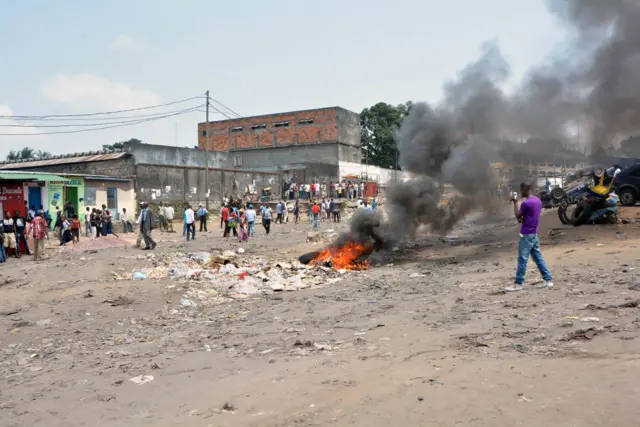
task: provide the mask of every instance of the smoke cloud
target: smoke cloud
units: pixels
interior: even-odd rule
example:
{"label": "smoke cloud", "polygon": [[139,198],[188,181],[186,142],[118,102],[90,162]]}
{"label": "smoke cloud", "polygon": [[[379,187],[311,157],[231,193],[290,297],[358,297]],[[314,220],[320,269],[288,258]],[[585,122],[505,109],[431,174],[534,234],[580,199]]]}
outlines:
{"label": "smoke cloud", "polygon": [[[549,63],[542,63],[526,74],[520,86],[511,94],[502,89],[510,75],[509,65],[494,44],[484,45],[479,59],[466,66],[455,79],[445,85],[443,100],[437,104],[417,103],[395,134],[399,152],[399,165],[410,176],[390,190],[388,197],[390,205],[389,220],[381,225],[386,238],[399,239],[412,237],[420,226],[426,226],[436,233],[445,233],[472,210],[493,210],[495,197],[488,197],[498,186],[489,162],[497,157],[502,139],[539,138],[565,144],[575,139],[573,134],[578,120],[592,152],[598,152],[627,137],[640,134],[640,0],[549,0],[549,10],[567,30],[571,38],[562,54]],[[458,194],[452,206],[439,205],[445,191],[445,183],[453,186]],[[352,229],[362,230],[361,223],[372,224],[365,216],[359,215],[353,219]]]}

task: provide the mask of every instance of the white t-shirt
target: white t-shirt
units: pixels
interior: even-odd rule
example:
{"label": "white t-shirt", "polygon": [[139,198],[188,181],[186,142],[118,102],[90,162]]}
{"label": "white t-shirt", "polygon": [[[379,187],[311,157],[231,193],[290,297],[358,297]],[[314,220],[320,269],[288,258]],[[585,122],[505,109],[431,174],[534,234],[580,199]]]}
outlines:
{"label": "white t-shirt", "polygon": [[194,211],[190,208],[188,208],[185,213],[186,215],[186,223],[188,224],[192,224],[195,222],[195,218]]}
{"label": "white t-shirt", "polygon": [[165,216],[167,220],[173,220],[174,218],[174,209],[172,206],[169,206],[165,207]]}
{"label": "white t-shirt", "polygon": [[253,209],[248,209],[245,213],[245,217],[247,222],[254,222],[256,219],[256,215],[257,217],[256,211]]}

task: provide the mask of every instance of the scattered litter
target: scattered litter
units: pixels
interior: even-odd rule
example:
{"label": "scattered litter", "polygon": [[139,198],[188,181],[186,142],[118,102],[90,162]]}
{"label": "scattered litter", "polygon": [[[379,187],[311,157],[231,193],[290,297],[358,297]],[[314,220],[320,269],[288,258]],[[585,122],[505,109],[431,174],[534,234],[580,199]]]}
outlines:
{"label": "scattered litter", "polygon": [[238,254],[243,254],[245,253],[245,249],[241,248],[238,248],[237,251]]}
{"label": "scattered litter", "polygon": [[584,317],[580,319],[583,322],[598,322],[601,320],[597,317]]}
{"label": "scattered litter", "polygon": [[601,332],[603,331],[603,328],[592,327],[587,329],[580,329],[572,332],[568,334],[560,340],[565,341],[575,341],[573,340],[589,341]]}
{"label": "scattered litter", "polygon": [[181,305],[184,307],[197,307],[197,304],[192,301],[188,299],[183,297],[182,299],[181,297]]}
{"label": "scattered litter", "polygon": [[154,377],[150,375],[139,375],[141,376],[134,377],[129,380],[130,381],[138,385],[142,385],[153,381]]}
{"label": "scattered litter", "polygon": [[237,409],[233,404],[226,402],[225,402],[222,407],[222,409],[223,411],[232,412],[236,410]]}
{"label": "scattered litter", "polygon": [[132,274],[132,280],[143,280],[147,279],[147,275],[144,273],[140,271],[137,271]]}

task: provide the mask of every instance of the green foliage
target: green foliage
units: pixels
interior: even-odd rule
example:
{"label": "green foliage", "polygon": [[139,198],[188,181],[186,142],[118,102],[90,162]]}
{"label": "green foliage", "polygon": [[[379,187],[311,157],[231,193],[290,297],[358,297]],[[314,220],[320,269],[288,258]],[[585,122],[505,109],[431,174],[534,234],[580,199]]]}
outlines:
{"label": "green foliage", "polygon": [[411,101],[395,106],[382,102],[376,104],[370,108],[366,108],[360,113],[361,123],[361,139],[363,154],[363,161],[369,164],[392,169],[397,168],[397,148],[393,133],[398,129],[403,119],[409,114],[413,105]]}
{"label": "green foliage", "polygon": [[29,147],[24,147],[20,150],[10,150],[6,158],[7,161],[30,160],[36,160],[50,158],[51,156],[50,152],[40,150],[36,151]]}
{"label": "green foliage", "polygon": [[134,138],[132,138],[126,141],[117,142],[110,144],[105,144],[101,147],[105,150],[117,150],[124,149],[125,144],[129,143],[133,143],[133,144],[142,142],[141,140]]}

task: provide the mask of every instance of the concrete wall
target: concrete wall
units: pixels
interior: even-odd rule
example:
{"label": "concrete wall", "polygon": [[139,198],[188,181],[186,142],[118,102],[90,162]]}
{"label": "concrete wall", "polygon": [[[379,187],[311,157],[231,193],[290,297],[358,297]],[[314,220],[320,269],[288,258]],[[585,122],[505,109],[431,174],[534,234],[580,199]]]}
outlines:
{"label": "concrete wall", "polygon": [[227,161],[228,155],[225,153],[207,152],[184,147],[175,147],[140,143],[130,144],[126,145],[125,150],[132,155],[136,164],[155,164],[174,165],[194,167],[206,167],[208,158],[210,168],[222,168],[227,167]]}
{"label": "concrete wall", "polygon": [[397,180],[401,180],[407,176],[405,172],[389,169],[381,168],[377,166],[366,165],[358,163],[346,162],[340,161],[339,168],[340,179],[343,179],[346,175],[367,176],[371,180],[376,181],[380,186],[385,187],[391,185]]}
{"label": "concrete wall", "polygon": [[20,170],[29,171],[38,171],[43,172],[64,174],[65,173],[76,174],[101,175],[127,178],[135,175],[135,167],[133,158],[127,157],[113,160],[79,163],[74,163],[34,167],[21,167]]}
{"label": "concrete wall", "polygon": [[338,137],[338,141],[343,144],[359,147],[361,146],[361,137],[360,118],[359,114],[341,108],[337,108]]}
{"label": "concrete wall", "polygon": [[117,209],[115,209],[113,213],[118,220],[120,212],[121,214],[123,208],[126,208],[129,215],[129,219],[132,220],[137,209],[136,204],[136,196],[133,182],[113,181],[91,180],[85,180],[85,195],[88,188],[96,188],[96,201],[95,205],[84,205],[84,207],[95,208],[93,207],[100,208],[103,204],[107,205],[107,188],[117,188]]}
{"label": "concrete wall", "polygon": [[282,179],[279,174],[228,170],[212,169],[208,171],[204,168],[158,165],[138,165],[136,181],[138,201],[146,200],[153,204],[164,202],[176,205],[186,202],[196,205],[200,203],[205,203],[208,197],[210,206],[218,206],[222,198],[229,195],[238,196],[244,195],[246,186],[255,182],[259,196],[263,187],[271,187],[278,192],[282,185]]}

